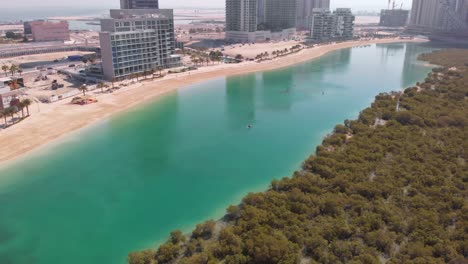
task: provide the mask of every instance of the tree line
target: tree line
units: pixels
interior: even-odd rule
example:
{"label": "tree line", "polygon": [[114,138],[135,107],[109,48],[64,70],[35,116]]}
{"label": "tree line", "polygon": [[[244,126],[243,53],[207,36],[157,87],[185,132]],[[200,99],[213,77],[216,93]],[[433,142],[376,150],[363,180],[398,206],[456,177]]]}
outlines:
{"label": "tree line", "polygon": [[12,77],[13,76],[17,73],[20,75],[23,73],[23,69],[18,66],[14,64],[12,64],[9,66],[5,64],[1,66],[2,71],[4,72],[5,76],[8,76],[8,73],[10,73]]}
{"label": "tree line", "polygon": [[444,50],[421,56],[424,60],[444,67],[433,69],[424,82],[400,92],[378,94],[370,107],[362,111],[357,120],[347,120],[336,128],[304,163],[302,170],[295,172],[291,177],[273,181],[269,190],[264,193],[249,193],[239,205],[229,207],[222,221],[210,221],[198,225],[190,235],[185,236],[179,231],[172,232],[168,241],[156,249],[130,253],[128,259],[129,264],[161,264],[166,263],[199,264],[218,263],[235,264],[354,263],[415,263],[465,263],[468,258],[468,127],[468,50]]}
{"label": "tree line", "polygon": [[[29,112],[29,107],[32,103],[33,102],[29,99],[23,99],[22,101],[18,100],[15,104],[0,111],[0,118],[4,118],[4,128],[8,127],[8,123],[7,118],[10,117],[11,119],[11,123],[14,124],[20,121],[26,117],[30,115]],[[19,114],[20,111],[21,113],[21,117],[17,120],[14,119],[15,115]],[[25,109],[27,114],[25,117]]]}

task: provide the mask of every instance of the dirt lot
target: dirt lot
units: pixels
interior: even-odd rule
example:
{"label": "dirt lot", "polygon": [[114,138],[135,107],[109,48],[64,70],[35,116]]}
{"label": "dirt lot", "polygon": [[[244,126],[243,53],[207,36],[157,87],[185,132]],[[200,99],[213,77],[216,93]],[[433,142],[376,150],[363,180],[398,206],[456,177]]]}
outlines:
{"label": "dirt lot", "polygon": [[233,57],[239,54],[246,58],[252,58],[256,57],[260,53],[268,52],[270,55],[274,51],[288,49],[301,43],[298,41],[282,41],[280,42],[259,43],[253,44],[239,44],[227,46],[225,47],[225,51],[222,52]]}
{"label": "dirt lot", "polygon": [[0,59],[0,65],[6,64],[8,65],[13,63],[17,65],[25,63],[35,62],[48,61],[52,61],[56,59],[61,60],[59,59],[73,55],[80,55],[93,54],[89,52],[72,51],[70,52],[51,53],[32,55],[24,56],[9,58]]}

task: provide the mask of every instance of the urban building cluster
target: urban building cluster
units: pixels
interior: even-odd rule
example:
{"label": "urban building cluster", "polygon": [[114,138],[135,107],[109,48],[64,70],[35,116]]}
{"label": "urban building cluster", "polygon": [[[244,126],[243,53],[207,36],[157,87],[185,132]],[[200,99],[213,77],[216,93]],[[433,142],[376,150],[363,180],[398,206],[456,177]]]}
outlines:
{"label": "urban building cluster", "polygon": [[226,40],[236,42],[259,42],[274,39],[281,39],[293,37],[296,33],[296,0],[226,0]]}
{"label": "urban building cluster", "polygon": [[137,74],[153,71],[163,68],[177,67],[181,65],[181,60],[180,56],[174,54],[176,42],[174,32],[174,19],[173,10],[169,9],[156,9],[159,7],[158,0],[121,0],[121,9],[110,10],[110,18],[101,20],[100,46],[101,46],[102,67],[104,78],[110,80],[124,78]]}
{"label": "urban building cluster", "polygon": [[[319,39],[348,39],[353,37],[354,17],[349,9],[338,9],[332,13],[330,11],[330,0],[226,0],[226,40],[234,42],[259,42],[271,40],[288,39],[296,36],[296,30],[309,31]],[[322,17],[322,12],[329,13],[329,16],[333,21],[322,30],[317,30],[319,21]],[[316,26],[313,25],[314,19],[317,23]],[[326,35],[321,36],[322,33]]]}

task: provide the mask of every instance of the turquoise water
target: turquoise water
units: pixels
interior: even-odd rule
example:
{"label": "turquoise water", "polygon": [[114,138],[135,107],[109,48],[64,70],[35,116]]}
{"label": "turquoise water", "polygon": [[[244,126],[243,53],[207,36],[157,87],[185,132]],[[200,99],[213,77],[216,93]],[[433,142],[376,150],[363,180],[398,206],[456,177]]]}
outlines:
{"label": "turquoise water", "polygon": [[[73,264],[124,263],[128,252],[156,245],[164,240],[172,229],[191,230],[196,223],[212,218],[220,218],[228,205],[238,203],[247,192],[265,190],[272,179],[290,175],[333,128],[335,124],[358,116],[359,111],[369,105],[376,94],[406,87],[424,79],[430,68],[415,60],[418,54],[432,49],[416,44],[393,44],[340,50],[327,55],[318,60],[279,70],[227,78],[221,78],[188,87],[168,95],[151,104],[136,108],[81,131],[65,141],[38,152],[0,170],[0,263]],[[249,123],[253,128],[247,129]]]}

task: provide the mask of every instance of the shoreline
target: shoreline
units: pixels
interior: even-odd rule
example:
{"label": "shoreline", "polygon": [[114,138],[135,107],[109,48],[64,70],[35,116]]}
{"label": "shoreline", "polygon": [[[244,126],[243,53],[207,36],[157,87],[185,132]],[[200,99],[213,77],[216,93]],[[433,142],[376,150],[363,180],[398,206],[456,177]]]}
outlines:
{"label": "shoreline", "polygon": [[0,168],[8,165],[12,162],[35,152],[43,150],[52,145],[57,144],[85,128],[103,121],[116,114],[133,108],[138,105],[142,106],[155,100],[166,94],[191,85],[218,78],[279,69],[307,62],[321,57],[331,52],[342,49],[372,44],[404,43],[409,42],[427,42],[426,40],[384,39],[385,40],[352,41],[306,49],[294,54],[260,63],[254,62],[246,62],[238,64],[223,64],[205,67],[193,72],[169,75],[162,79],[137,83],[121,89],[113,94],[97,94],[98,103],[85,106],[70,105],[68,100],[51,104],[31,105],[29,110],[33,113],[28,119],[5,130],[0,131],[0,155]]}

